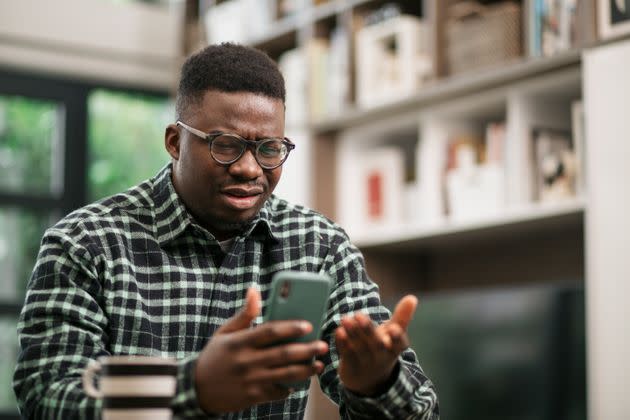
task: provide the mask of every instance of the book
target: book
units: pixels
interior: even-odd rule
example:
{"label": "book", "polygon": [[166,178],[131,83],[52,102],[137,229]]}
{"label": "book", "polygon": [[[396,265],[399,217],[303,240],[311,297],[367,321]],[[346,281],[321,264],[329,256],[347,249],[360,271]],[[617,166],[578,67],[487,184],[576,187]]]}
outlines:
{"label": "book", "polygon": [[278,58],[278,66],[285,79],[286,93],[286,105],[285,124],[287,128],[302,127],[308,122],[308,103],[307,72],[305,71],[307,64],[305,50],[302,48],[295,48],[285,52]]}
{"label": "book", "polygon": [[315,120],[320,119],[326,116],[328,107],[329,61],[330,51],[328,39],[322,37],[310,39],[305,46],[308,73],[307,86],[308,107],[311,120]]}
{"label": "book", "polygon": [[594,5],[594,0],[526,0],[526,14],[528,51],[530,56],[541,56],[548,57],[570,49],[586,45],[595,40]]}
{"label": "book", "polygon": [[330,39],[329,58],[328,63],[327,104],[326,115],[331,116],[338,115],[344,111],[351,101],[350,82],[351,65],[350,60],[350,38],[349,31],[342,26],[338,26],[331,32]]}

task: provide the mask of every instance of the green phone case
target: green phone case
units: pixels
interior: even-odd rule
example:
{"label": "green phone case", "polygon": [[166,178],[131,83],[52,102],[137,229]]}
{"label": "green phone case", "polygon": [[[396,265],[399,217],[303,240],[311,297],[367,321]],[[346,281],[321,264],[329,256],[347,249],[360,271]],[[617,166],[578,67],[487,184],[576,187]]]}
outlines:
{"label": "green phone case", "polygon": [[[305,320],[313,324],[313,330],[307,335],[301,337],[296,341],[307,342],[318,339],[330,292],[331,282],[330,277],[316,273],[293,271],[282,271],[275,274],[272,280],[271,291],[268,299],[267,310],[265,321],[278,320]],[[288,286],[287,294],[283,293]]]}
{"label": "green phone case", "polygon": [[[327,307],[331,284],[331,279],[327,276],[315,273],[292,271],[283,271],[275,274],[272,280],[271,291],[267,303],[267,311],[264,318],[265,321],[282,320],[306,320],[312,324],[313,330],[308,334],[291,341],[302,342],[309,342],[318,339]],[[300,381],[282,384],[282,385],[296,390],[308,387],[309,380]]]}

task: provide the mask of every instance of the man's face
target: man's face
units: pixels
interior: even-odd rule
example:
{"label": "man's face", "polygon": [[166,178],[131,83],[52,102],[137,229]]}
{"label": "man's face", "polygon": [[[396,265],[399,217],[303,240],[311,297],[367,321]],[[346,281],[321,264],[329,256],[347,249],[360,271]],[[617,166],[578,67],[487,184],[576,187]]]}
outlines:
{"label": "man's face", "polygon": [[[176,191],[198,222],[216,236],[218,240],[229,238],[255,217],[278,183],[282,171],[281,167],[271,170],[263,170],[254,158],[253,151],[248,148],[239,160],[229,165],[218,164],[212,157],[206,140],[172,124],[167,127],[165,138],[166,147],[173,160],[173,181]],[[282,100],[247,92],[230,93],[211,90],[206,92],[201,103],[187,113],[182,122],[204,132],[220,131],[239,135],[247,139],[255,140],[272,137],[284,137],[284,105]]]}

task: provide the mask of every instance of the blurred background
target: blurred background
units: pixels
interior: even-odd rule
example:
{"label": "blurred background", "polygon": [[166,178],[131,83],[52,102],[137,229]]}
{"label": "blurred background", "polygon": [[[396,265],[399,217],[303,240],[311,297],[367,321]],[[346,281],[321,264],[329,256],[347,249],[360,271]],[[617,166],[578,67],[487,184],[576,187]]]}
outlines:
{"label": "blurred background", "polygon": [[[186,56],[210,43],[233,41],[261,48],[277,61],[287,83],[286,133],[296,144],[276,193],[288,200],[310,206],[341,224],[364,254],[371,277],[379,284],[384,302],[392,306],[404,293],[418,294],[421,306],[410,328],[412,343],[426,372],[437,385],[443,419],[626,419],[630,404],[623,392],[629,385],[630,332],[624,322],[630,314],[625,297],[629,295],[630,199],[623,182],[630,177],[630,122],[627,117],[630,98],[630,0],[170,0],[3,0],[0,4],[0,354],[0,420],[18,418],[11,382],[17,353],[16,323],[43,231],[70,211],[148,179],[169,161],[163,146],[164,127],[174,119],[174,97],[179,69]],[[311,407],[313,418],[332,419],[328,401],[319,394]]]}

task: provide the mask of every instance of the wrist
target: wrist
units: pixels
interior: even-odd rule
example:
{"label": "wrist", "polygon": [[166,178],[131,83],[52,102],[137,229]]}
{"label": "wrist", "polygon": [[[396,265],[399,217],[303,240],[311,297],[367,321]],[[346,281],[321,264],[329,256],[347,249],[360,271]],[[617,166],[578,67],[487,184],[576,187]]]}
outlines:
{"label": "wrist", "polygon": [[386,393],[397,380],[399,375],[400,369],[400,363],[398,360],[390,372],[388,376],[372,385],[361,389],[356,390],[347,388],[349,391],[361,397],[376,397],[385,393]]}
{"label": "wrist", "polygon": [[194,366],[194,385],[196,393],[197,398],[197,402],[202,411],[210,415],[212,412],[212,408],[207,406],[207,399],[202,397],[204,395],[205,383],[208,376],[209,375],[205,374],[206,370],[204,366],[204,359],[200,353]]}

